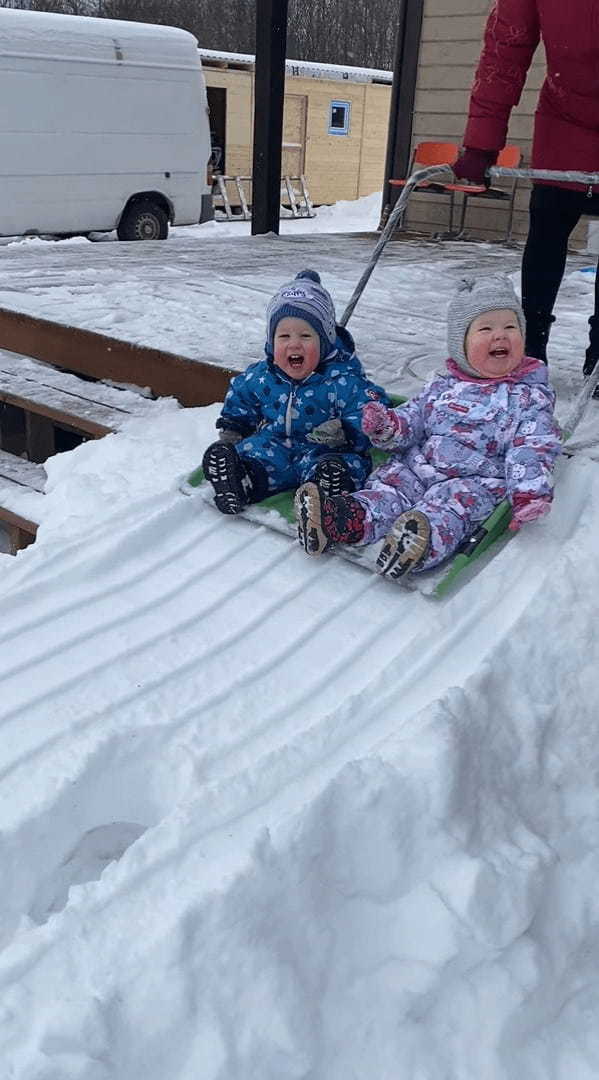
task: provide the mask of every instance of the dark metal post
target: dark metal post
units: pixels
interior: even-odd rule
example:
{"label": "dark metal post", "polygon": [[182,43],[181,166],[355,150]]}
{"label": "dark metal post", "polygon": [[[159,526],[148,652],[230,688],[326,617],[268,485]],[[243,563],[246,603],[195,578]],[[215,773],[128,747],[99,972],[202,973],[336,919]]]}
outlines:
{"label": "dark metal post", "polygon": [[418,69],[423,13],[423,0],[402,0],[400,10],[393,69],[394,73],[391,96],[382,208],[384,221],[400,193],[399,189],[390,187],[389,178],[406,178],[410,162],[413,115]]}
{"label": "dark metal post", "polygon": [[253,178],[252,188],[252,235],[279,231],[281,166],[288,0],[256,0],[256,44],[254,98]]}

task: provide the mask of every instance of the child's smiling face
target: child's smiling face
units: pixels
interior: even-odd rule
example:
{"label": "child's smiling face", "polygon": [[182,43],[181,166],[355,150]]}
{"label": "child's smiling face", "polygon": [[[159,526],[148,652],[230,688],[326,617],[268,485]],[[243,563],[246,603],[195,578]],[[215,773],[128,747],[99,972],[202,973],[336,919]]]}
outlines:
{"label": "child's smiling face", "polygon": [[274,364],[291,378],[295,380],[301,380],[309,376],[316,368],[320,361],[320,337],[311,324],[300,318],[288,316],[278,322],[274,335]]}
{"label": "child's smiling face", "polygon": [[497,309],[485,312],[473,320],[468,329],[465,341],[465,351],[470,366],[482,376],[488,378],[503,378],[518,367],[524,357],[524,343],[517,316],[514,311],[507,309]]}

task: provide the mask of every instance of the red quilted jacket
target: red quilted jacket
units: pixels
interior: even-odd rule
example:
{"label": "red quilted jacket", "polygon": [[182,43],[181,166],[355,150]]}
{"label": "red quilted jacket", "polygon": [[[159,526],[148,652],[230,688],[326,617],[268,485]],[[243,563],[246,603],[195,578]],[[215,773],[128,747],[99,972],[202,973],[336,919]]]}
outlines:
{"label": "red quilted jacket", "polygon": [[518,103],[534,51],[542,38],[547,57],[547,74],[541,90],[535,116],[531,167],[564,170],[599,171],[599,0],[496,0],[486,24],[483,49],[472,88],[468,122],[464,138],[464,145],[487,150],[500,150],[505,144],[510,111]]}

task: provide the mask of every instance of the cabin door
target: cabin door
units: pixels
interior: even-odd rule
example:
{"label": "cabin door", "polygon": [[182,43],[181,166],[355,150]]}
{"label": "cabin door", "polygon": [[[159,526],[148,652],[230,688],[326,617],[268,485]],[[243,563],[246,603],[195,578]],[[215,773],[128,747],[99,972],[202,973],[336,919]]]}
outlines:
{"label": "cabin door", "polygon": [[225,164],[226,144],[226,116],[227,106],[226,97],[227,93],[226,89],[217,87],[207,87],[207,96],[209,111],[211,145],[212,153],[211,161],[213,173],[223,173],[227,170]]}
{"label": "cabin door", "polygon": [[299,176],[304,173],[307,105],[307,95],[290,94],[285,96],[284,105],[283,130],[282,160],[281,171],[282,175]]}

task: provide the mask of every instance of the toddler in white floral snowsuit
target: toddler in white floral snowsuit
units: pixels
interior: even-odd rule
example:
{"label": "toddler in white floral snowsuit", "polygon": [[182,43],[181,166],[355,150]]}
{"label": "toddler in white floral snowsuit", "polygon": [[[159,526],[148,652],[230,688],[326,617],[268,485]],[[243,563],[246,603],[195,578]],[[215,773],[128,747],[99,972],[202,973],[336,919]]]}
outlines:
{"label": "toddler in white floral snowsuit", "polygon": [[553,492],[552,470],[560,448],[560,434],[553,415],[555,395],[548,382],[546,365],[524,355],[523,337],[525,329],[523,312],[508,278],[500,276],[463,281],[448,308],[448,372],[436,378],[408,403],[395,409],[373,401],[362,410],[362,429],[375,446],[390,452],[390,458],[372,473],[362,490],[333,499],[323,496],[316,485],[308,483],[299,488],[296,497],[299,538],[307,553],[318,555],[332,543],[370,544],[385,538],[377,563],[378,571],[393,578],[412,570],[429,570],[452,554],[506,495],[513,506],[512,529],[539,518],[549,510]]}

